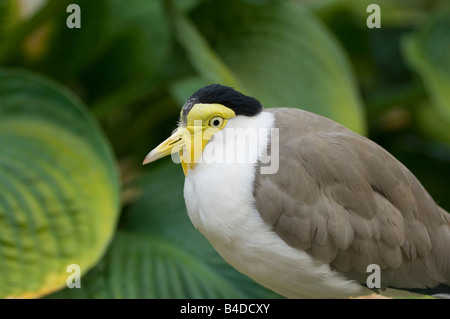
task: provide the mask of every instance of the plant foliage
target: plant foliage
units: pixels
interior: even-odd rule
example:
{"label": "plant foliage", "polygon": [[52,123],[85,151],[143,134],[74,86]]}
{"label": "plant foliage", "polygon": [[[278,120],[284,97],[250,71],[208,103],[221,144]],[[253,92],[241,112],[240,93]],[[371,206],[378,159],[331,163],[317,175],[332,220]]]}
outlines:
{"label": "plant foliage", "polygon": [[[0,297],[97,298],[275,298],[279,297],[236,271],[225,262],[190,222],[184,206],[182,169],[167,159],[142,168],[141,163],[147,152],[169,135],[175,127],[181,106],[192,93],[204,85],[214,83],[229,85],[259,99],[267,107],[296,107],[326,116],[378,142],[412,170],[442,207],[450,209],[448,190],[450,174],[450,8],[445,0],[381,0],[381,29],[368,29],[366,1],[213,0],[53,0],[31,1],[0,0]],[[81,269],[81,288],[65,289],[69,264],[78,264]],[[66,8],[73,2],[81,8],[81,28],[68,29]],[[30,2],[39,5],[32,11]]]}

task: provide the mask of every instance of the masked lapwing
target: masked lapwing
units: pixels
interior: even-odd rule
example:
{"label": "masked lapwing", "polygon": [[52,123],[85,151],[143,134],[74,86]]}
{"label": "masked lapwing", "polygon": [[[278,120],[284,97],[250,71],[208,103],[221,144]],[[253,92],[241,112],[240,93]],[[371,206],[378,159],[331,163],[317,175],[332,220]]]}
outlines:
{"label": "masked lapwing", "polygon": [[[374,292],[368,288],[384,288],[412,289],[449,288],[450,282],[450,215],[437,205],[421,184],[409,170],[379,145],[331,120],[303,110],[290,108],[276,108],[264,109],[260,102],[229,87],[215,84],[204,87],[192,95],[182,108],[178,128],[172,135],[148,154],[143,163],[147,164],[167,155],[178,154],[185,175],[184,196],[189,218],[195,226],[230,265],[262,285],[288,298],[345,298],[369,295]],[[368,277],[379,269],[379,287],[374,280],[368,286]]]}

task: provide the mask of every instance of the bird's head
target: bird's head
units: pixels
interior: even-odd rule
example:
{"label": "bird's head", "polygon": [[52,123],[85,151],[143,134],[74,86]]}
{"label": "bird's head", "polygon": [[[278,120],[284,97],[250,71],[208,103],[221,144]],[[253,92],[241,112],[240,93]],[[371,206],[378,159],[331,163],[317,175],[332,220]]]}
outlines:
{"label": "bird's head", "polygon": [[205,147],[215,133],[225,128],[229,119],[238,116],[253,116],[261,112],[262,106],[259,101],[251,97],[245,95],[229,87],[217,84],[213,84],[204,87],[193,94],[184,105],[181,111],[178,129],[168,138],[151,151],[145,158],[143,164],[150,163],[173,153],[179,153],[184,174],[187,176],[188,168],[194,169],[195,165],[198,161]]}

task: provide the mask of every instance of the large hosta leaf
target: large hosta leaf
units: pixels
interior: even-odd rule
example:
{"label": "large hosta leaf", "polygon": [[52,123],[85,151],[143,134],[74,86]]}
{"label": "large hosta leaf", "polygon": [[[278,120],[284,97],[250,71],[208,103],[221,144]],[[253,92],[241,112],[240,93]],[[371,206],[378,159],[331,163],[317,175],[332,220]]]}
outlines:
{"label": "large hosta leaf", "polygon": [[66,289],[49,297],[55,298],[259,298],[275,297],[275,294],[263,288],[239,273],[223,261],[207,241],[192,225],[185,210],[182,192],[184,176],[179,165],[169,163],[142,176],[135,186],[139,186],[142,192],[138,200],[128,209],[124,211],[121,221],[121,228],[101,263],[84,277],[80,289]]}
{"label": "large hosta leaf", "polygon": [[71,264],[79,264],[82,274],[88,271],[102,256],[115,228],[119,204],[118,190],[119,183],[111,150],[99,128],[80,101],[64,88],[39,76],[24,71],[0,69],[0,280],[0,297],[36,297],[63,287],[68,277],[67,266]]}
{"label": "large hosta leaf", "polygon": [[[189,55],[192,64],[198,73],[210,81],[237,86],[237,88],[260,99],[266,107],[296,107],[308,110],[331,118],[359,133],[365,133],[365,124],[360,99],[357,93],[354,77],[344,52],[328,30],[310,13],[298,4],[284,1],[277,1],[261,4],[254,4],[240,0],[208,1],[196,8],[192,13],[191,18],[194,24],[188,23],[186,19],[172,8],[172,17],[179,41]],[[210,69],[216,70],[212,76]]]}
{"label": "large hosta leaf", "polygon": [[420,75],[433,105],[437,111],[446,121],[450,123],[450,29],[450,6],[448,6],[438,11],[405,40],[404,47],[407,60],[413,69],[415,69]]}

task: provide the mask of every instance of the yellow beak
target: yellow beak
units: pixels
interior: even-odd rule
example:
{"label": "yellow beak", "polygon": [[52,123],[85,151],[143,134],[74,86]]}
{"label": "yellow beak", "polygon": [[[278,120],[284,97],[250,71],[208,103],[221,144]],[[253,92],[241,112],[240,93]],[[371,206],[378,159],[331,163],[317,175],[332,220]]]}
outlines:
{"label": "yellow beak", "polygon": [[[153,162],[159,159],[174,153],[180,153],[180,156],[183,152],[183,149],[186,145],[184,138],[186,132],[186,128],[178,128],[172,135],[160,144],[154,149],[149,153],[148,153],[143,162],[143,165]],[[187,176],[188,171],[188,167],[186,163],[181,159],[182,168],[185,176]]]}
{"label": "yellow beak", "polygon": [[183,138],[183,129],[180,128],[168,138],[157,146],[157,147],[147,154],[143,162],[143,165],[153,162],[159,159],[172,154],[172,153],[176,153],[182,150],[185,145]]}
{"label": "yellow beak", "polygon": [[147,155],[143,161],[143,165],[147,164],[174,153],[179,153],[184,174],[186,177],[188,172],[188,167],[193,169],[201,155],[202,151],[209,139],[207,140],[203,140],[203,128],[199,126],[185,128],[183,127],[178,128],[172,135],[160,144]]}

